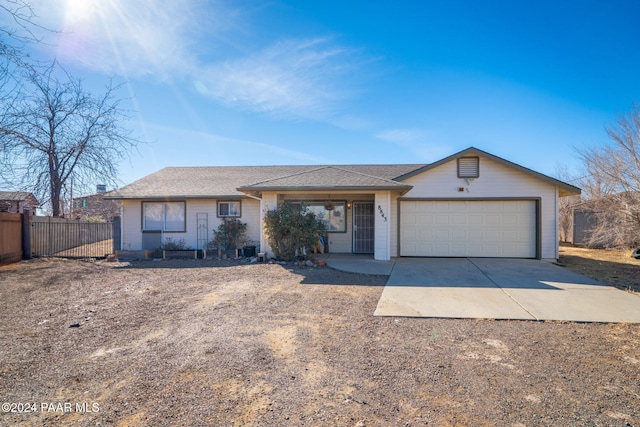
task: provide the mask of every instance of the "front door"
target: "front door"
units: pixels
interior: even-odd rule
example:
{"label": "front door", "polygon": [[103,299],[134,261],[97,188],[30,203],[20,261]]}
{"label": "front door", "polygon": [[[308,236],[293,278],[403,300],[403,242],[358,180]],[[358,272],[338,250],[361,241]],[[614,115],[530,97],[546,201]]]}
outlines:
{"label": "front door", "polygon": [[365,254],[374,253],[374,238],[375,234],[374,221],[375,219],[374,202],[353,202],[353,253],[361,253]]}

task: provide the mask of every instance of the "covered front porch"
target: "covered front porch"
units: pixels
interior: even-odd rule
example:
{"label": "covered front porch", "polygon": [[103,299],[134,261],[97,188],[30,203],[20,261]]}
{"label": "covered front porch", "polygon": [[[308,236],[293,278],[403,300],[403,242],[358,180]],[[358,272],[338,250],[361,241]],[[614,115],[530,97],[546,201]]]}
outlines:
{"label": "covered front porch", "polygon": [[[283,191],[274,193],[266,192],[262,194],[261,208],[262,216],[268,210],[273,209],[282,203],[302,203],[324,223],[326,230],[324,237],[323,251],[329,254],[363,254],[372,255],[374,259],[386,260],[390,259],[389,238],[391,231],[391,223],[389,214],[391,197],[389,191],[381,192],[356,193],[352,192],[310,192]],[[261,247],[269,251],[268,239],[263,230],[261,238]]]}
{"label": "covered front porch", "polygon": [[[357,172],[336,166],[326,166],[315,169],[253,184],[237,189],[250,197],[261,200],[261,223],[263,222],[265,213],[276,208],[282,203],[287,201],[299,203],[303,202],[321,217],[327,228],[328,249],[330,253],[372,253],[376,260],[390,260],[392,253],[391,249],[393,225],[397,224],[396,215],[392,211],[392,202],[412,188],[412,186],[391,180]],[[270,254],[269,243],[262,228],[261,250]]]}

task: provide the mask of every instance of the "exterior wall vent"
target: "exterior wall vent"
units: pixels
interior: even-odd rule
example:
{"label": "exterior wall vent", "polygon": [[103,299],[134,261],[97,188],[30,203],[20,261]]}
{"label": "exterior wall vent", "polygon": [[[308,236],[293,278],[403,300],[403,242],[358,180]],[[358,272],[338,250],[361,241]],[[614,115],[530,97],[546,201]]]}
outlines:
{"label": "exterior wall vent", "polygon": [[479,178],[479,157],[462,157],[457,159],[457,170],[458,178]]}

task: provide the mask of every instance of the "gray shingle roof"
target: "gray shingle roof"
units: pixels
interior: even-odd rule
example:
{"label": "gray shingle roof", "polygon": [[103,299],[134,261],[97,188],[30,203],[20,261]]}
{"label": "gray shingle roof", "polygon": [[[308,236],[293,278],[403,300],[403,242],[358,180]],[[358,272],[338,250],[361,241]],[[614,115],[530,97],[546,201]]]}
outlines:
{"label": "gray shingle roof", "polygon": [[235,198],[245,196],[238,188],[245,188],[258,191],[266,189],[268,184],[289,187],[296,186],[314,188],[332,188],[339,186],[353,189],[357,188],[386,189],[396,188],[402,190],[410,187],[392,180],[425,166],[424,164],[403,165],[348,165],[326,166],[311,165],[301,166],[232,166],[210,167],[168,167],[138,180],[122,188],[105,193],[105,198],[128,199],[201,198]]}
{"label": "gray shingle roof", "polygon": [[0,191],[0,200],[9,201],[19,201],[26,200],[30,198],[37,204],[38,202],[34,195],[28,192],[20,192],[4,191]]}
{"label": "gray shingle roof", "polygon": [[388,189],[407,190],[412,187],[389,179],[375,176],[341,167],[333,166],[322,166],[317,168],[286,176],[268,180],[246,186],[240,187],[242,191],[257,190],[281,190],[285,189],[304,190],[319,190],[323,189],[346,190],[379,189]]}

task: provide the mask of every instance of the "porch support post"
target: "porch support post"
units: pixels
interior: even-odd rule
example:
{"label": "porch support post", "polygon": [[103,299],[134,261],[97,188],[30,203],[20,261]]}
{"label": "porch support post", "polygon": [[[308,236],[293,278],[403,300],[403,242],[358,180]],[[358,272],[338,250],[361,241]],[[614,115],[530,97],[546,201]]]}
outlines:
{"label": "porch support post", "polygon": [[374,259],[388,261],[390,260],[391,229],[391,196],[390,191],[375,191],[375,230],[374,253]]}
{"label": "porch support post", "polygon": [[269,210],[274,210],[277,206],[277,192],[263,192],[262,197],[260,204],[260,231],[261,229],[260,238],[260,252],[266,253],[267,258],[272,258],[274,255],[270,248],[268,240],[265,234],[264,220],[266,212]]}

